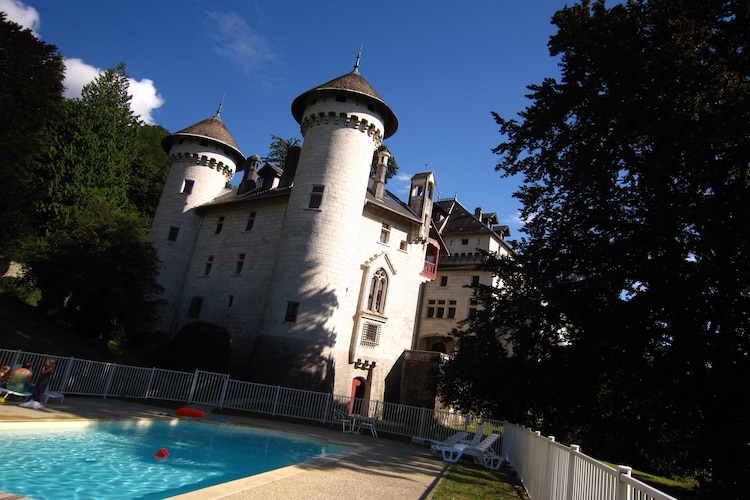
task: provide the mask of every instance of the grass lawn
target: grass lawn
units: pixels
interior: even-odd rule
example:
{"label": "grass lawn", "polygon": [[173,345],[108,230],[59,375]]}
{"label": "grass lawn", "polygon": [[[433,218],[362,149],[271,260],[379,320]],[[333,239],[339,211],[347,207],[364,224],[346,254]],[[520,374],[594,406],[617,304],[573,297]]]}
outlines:
{"label": "grass lawn", "polygon": [[499,471],[493,471],[469,462],[462,462],[452,466],[438,486],[433,500],[480,500],[484,499],[503,500],[528,500],[529,498],[517,477],[514,469],[509,464],[504,464]]}

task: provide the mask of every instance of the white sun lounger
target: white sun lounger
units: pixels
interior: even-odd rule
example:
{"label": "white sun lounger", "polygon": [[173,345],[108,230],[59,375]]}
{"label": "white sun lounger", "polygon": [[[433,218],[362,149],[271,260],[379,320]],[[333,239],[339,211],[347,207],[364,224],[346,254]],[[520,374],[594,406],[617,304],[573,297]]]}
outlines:
{"label": "white sun lounger", "polygon": [[476,463],[482,463],[487,469],[498,470],[504,461],[504,457],[497,455],[491,448],[500,437],[500,434],[490,434],[483,439],[479,444],[475,446],[463,443],[457,443],[451,446],[439,445],[433,445],[432,450],[442,452],[443,460],[450,463],[456,463],[465,455],[473,457]]}

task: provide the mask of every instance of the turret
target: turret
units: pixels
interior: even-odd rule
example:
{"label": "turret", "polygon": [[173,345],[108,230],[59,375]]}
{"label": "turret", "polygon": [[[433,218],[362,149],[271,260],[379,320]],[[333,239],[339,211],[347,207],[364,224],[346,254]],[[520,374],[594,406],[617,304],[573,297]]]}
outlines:
{"label": "turret", "polygon": [[225,126],[218,111],[216,115],[170,135],[163,140],[162,146],[168,154],[170,168],[151,228],[150,239],[156,250],[162,265],[158,281],[165,288],[162,296],[171,309],[162,311],[162,327],[172,328],[175,310],[180,298],[181,286],[200,225],[200,218],[193,209],[214,199],[224,191],[226,185],[234,176],[236,171],[244,167],[244,157],[237,144]]}
{"label": "turret", "polygon": [[[304,139],[284,220],[282,234],[274,268],[274,279],[264,314],[264,331],[275,330],[283,335],[304,331],[314,331],[331,335],[338,318],[338,307],[345,303],[351,270],[357,269],[350,252],[337,253],[330,250],[348,248],[357,239],[367,192],[373,153],[398,128],[398,121],[394,113],[361,75],[356,64],[353,71],[303,93],[292,102],[291,113],[299,124]],[[332,311],[324,324],[320,324],[320,311]]]}

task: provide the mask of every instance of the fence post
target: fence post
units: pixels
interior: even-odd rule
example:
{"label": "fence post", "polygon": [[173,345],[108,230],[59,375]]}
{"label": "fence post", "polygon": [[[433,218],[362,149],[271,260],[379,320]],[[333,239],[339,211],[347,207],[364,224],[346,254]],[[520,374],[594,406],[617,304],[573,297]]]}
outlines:
{"label": "fence post", "polygon": [[580,452],[580,446],[572,444],[570,447],[569,460],[568,466],[567,489],[566,487],[567,493],[566,500],[573,500],[574,496],[575,481],[576,473],[575,467],[576,461],[576,454]]}
{"label": "fence post", "polygon": [[273,407],[272,414],[274,416],[276,416],[277,412],[278,403],[281,387],[282,386],[276,386],[276,391],[275,391]]}
{"label": "fence post", "polygon": [[542,466],[543,493],[542,498],[553,498],[552,493],[553,486],[552,485],[552,481],[555,470],[553,462],[554,458],[552,451],[554,448],[555,436],[548,436],[544,446],[546,458]]}
{"label": "fence post", "polygon": [[627,483],[622,480],[622,476],[631,477],[632,468],[627,466],[617,465],[618,477],[618,482],[616,490],[616,500],[629,500],[631,491],[631,486]]}
{"label": "fence post", "polygon": [[228,388],[228,385],[230,381],[229,376],[229,374],[225,374],[224,377],[224,382],[220,396],[219,407],[221,409],[223,409],[224,402]]}
{"label": "fence post", "polygon": [[417,437],[421,438],[425,438],[424,433],[426,408],[422,407],[420,411],[420,419],[418,428]]}
{"label": "fence post", "polygon": [[20,360],[22,356],[21,356],[23,351],[19,349],[17,350],[16,350],[12,358],[12,360],[10,364],[12,368],[16,366],[17,365],[21,364]]}
{"label": "fence post", "polygon": [[71,356],[71,357],[67,358],[68,362],[65,368],[62,379],[62,387],[60,388],[60,392],[63,393],[67,390],[67,384],[70,377],[70,373],[72,370],[75,358]]}
{"label": "fence post", "polygon": [[109,369],[103,393],[103,397],[105,400],[109,392],[109,388],[110,390],[112,380],[117,366],[116,363],[108,363],[107,365]]}
{"label": "fence post", "polygon": [[327,423],[329,415],[333,412],[330,411],[333,401],[333,394],[331,393],[332,394],[327,394],[325,398],[325,404],[324,411],[322,417],[321,423]]}
{"label": "fence post", "polygon": [[191,405],[194,395],[195,387],[196,387],[199,374],[199,370],[197,368],[193,374],[193,378],[186,403]]}
{"label": "fence post", "polygon": [[152,367],[147,384],[145,388],[144,395],[144,399],[149,399],[149,396],[157,368],[156,367]]}

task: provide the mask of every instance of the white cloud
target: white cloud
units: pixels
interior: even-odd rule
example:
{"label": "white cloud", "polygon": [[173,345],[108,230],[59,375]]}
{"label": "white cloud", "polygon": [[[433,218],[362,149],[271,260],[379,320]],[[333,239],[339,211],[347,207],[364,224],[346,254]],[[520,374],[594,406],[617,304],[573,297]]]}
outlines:
{"label": "white cloud", "polygon": [[240,69],[244,75],[263,80],[268,79],[263,74],[266,65],[278,62],[278,57],[274,52],[268,40],[264,37],[255,33],[249,25],[236,13],[230,12],[226,13],[210,12],[207,16],[207,20],[211,25],[210,35],[215,42],[214,51],[220,56],[225,58]]}
{"label": "white cloud", "polygon": [[32,7],[27,6],[17,0],[0,0],[0,11],[7,13],[7,19],[33,31],[38,38],[40,23],[39,13]]}
{"label": "white cloud", "polygon": [[165,102],[161,95],[158,94],[153,81],[149,79],[144,79],[137,81],[133,79],[129,79],[129,93],[132,97],[131,104],[131,108],[134,114],[140,118],[144,122],[148,124],[154,124],[152,113],[154,110],[162,106]]}
{"label": "white cloud", "polygon": [[65,59],[65,67],[66,67],[64,84],[65,88],[64,96],[68,98],[77,98],[81,96],[82,88],[87,84],[95,79],[103,70],[87,64],[82,60],[77,58]]}

